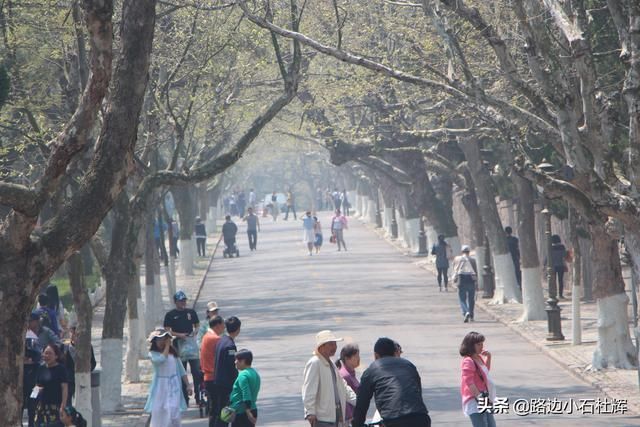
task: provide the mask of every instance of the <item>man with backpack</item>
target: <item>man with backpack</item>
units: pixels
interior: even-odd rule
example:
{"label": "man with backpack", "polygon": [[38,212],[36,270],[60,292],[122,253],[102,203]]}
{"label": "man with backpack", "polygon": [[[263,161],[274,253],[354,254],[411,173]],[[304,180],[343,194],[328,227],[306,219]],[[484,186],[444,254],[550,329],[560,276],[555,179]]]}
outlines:
{"label": "man with backpack", "polygon": [[458,286],[458,293],[460,306],[464,317],[464,323],[474,320],[474,309],[477,274],[477,269],[476,260],[470,256],[470,247],[465,244],[462,248],[462,253],[454,259],[453,267],[454,271],[454,281]]}

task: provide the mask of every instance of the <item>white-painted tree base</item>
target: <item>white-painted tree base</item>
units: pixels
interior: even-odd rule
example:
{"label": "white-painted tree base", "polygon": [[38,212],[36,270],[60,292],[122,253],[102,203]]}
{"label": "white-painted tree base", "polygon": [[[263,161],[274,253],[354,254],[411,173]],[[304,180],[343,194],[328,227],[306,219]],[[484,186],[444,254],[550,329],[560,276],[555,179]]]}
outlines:
{"label": "white-painted tree base", "polygon": [[495,276],[495,290],[494,297],[492,301],[493,304],[513,303],[517,303],[520,301],[514,265],[510,253],[504,254],[494,254],[493,261]]}
{"label": "white-painted tree base", "polygon": [[637,363],[635,350],[630,337],[627,309],[629,300],[626,293],[620,293],[612,296],[597,299],[598,327],[598,342],[592,358],[592,368],[597,369],[612,367],[626,369],[633,369]]}
{"label": "white-painted tree base", "polygon": [[376,217],[377,211],[376,206],[376,202],[370,198],[369,197],[368,204],[368,222],[371,224],[375,225],[376,223]]}
{"label": "white-painted tree base", "polygon": [[392,213],[392,208],[388,207],[385,206],[383,212],[384,212],[383,219],[383,226],[385,230],[385,232],[387,236],[391,236],[391,227],[393,212]]}
{"label": "white-painted tree base", "polygon": [[363,213],[363,197],[359,194],[357,194],[356,199],[356,205],[355,203],[356,211],[354,215],[354,216],[359,217],[361,217]]}
{"label": "white-painted tree base", "polygon": [[524,321],[545,320],[547,317],[545,309],[545,304],[542,283],[541,271],[539,267],[522,269],[522,285],[523,307],[523,314],[519,320]]}
{"label": "white-painted tree base", "polygon": [[175,294],[176,290],[176,261],[174,257],[169,257],[169,266],[165,267],[168,273],[168,279],[167,277],[168,282],[169,294],[170,297]]}
{"label": "white-painted tree base", "polygon": [[145,326],[149,332],[157,326],[162,326],[157,322],[158,312],[156,293],[158,286],[156,285],[154,286],[144,286],[145,294],[145,309],[144,313],[145,321]]}
{"label": "white-painted tree base", "polygon": [[[483,268],[485,264],[485,246],[477,246],[474,250],[476,262],[478,270],[478,285],[480,292],[484,292],[484,283]],[[461,252],[454,252],[454,255],[456,256]],[[453,276],[453,273],[450,274]]]}
{"label": "white-painted tree base", "polygon": [[79,413],[81,413],[87,422],[87,426],[92,426],[92,414],[91,391],[91,373],[83,372],[85,373],[75,372],[75,392],[73,405]]}
{"label": "white-painted tree base", "polygon": [[406,241],[409,248],[412,252],[417,253],[419,249],[419,240],[420,222],[420,218],[408,218],[405,225],[406,231]]}
{"label": "white-painted tree base", "polygon": [[369,197],[363,195],[362,200],[362,212],[361,219],[365,221],[368,221],[369,215],[369,207],[370,209],[369,200],[370,202]]}
{"label": "white-painted tree base", "polygon": [[[437,241],[437,233],[435,229],[432,225],[425,224],[425,233],[427,237],[427,243],[429,247],[433,246]],[[459,252],[454,252],[455,256],[459,255]]]}
{"label": "white-painted tree base", "polygon": [[[164,315],[164,308],[162,290],[162,283],[160,274],[156,274],[154,277],[154,284],[155,282],[154,291],[154,307],[153,305],[154,313],[154,324],[160,325],[163,323]],[[172,296],[168,296],[168,299],[172,300]]]}
{"label": "white-painted tree base", "polygon": [[195,244],[194,240],[190,239],[181,239],[179,245],[180,243],[180,270],[183,275],[188,275],[190,276],[194,275],[193,267],[195,256]]}
{"label": "white-painted tree base", "polygon": [[356,206],[355,201],[357,196],[357,192],[355,190],[351,190],[347,192],[348,201],[350,205],[350,215],[353,216],[356,209]]}
{"label": "white-painted tree base", "polygon": [[140,348],[140,339],[141,333],[140,326],[140,322],[138,318],[128,319],[129,332],[127,338],[127,347],[125,369],[125,377],[128,381],[135,382],[140,381],[140,374],[138,360],[139,362]]}
{"label": "white-painted tree base", "polygon": [[398,239],[401,246],[406,247],[406,221],[396,210],[396,218],[398,226]]}
{"label": "white-painted tree base", "polygon": [[101,363],[102,371],[100,380],[101,408],[104,413],[112,413],[122,409],[121,396],[122,392],[121,388],[122,382],[121,377],[123,366],[123,343],[121,339],[109,338],[111,339],[102,339],[101,346]]}
{"label": "white-painted tree base", "polygon": [[217,206],[210,206],[209,208],[207,229],[209,233],[217,233],[217,228],[218,210]]}
{"label": "white-painted tree base", "polygon": [[139,359],[146,358],[148,353],[147,344],[146,338],[151,331],[151,328],[146,324],[145,315],[145,308],[144,303],[141,297],[137,299],[138,319],[140,331],[139,342],[138,349],[139,347],[139,353],[138,355]]}
{"label": "white-painted tree base", "polygon": [[[452,251],[453,256],[457,256],[460,253],[461,249],[461,245],[459,237],[456,234],[455,236],[445,237],[445,240],[449,245]],[[428,248],[429,250],[431,246],[437,242],[437,238],[436,241],[428,240]],[[478,271],[479,275],[481,274],[480,270],[479,272]],[[480,267],[480,265],[478,262],[478,267]],[[427,237],[428,239],[428,234]]]}

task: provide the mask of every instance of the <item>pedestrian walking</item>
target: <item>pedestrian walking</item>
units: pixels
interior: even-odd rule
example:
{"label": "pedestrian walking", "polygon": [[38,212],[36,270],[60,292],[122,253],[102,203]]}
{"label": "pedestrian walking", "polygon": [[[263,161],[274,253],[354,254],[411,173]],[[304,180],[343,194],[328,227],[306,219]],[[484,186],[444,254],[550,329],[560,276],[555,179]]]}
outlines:
{"label": "pedestrian walking", "polygon": [[242,219],[247,223],[247,233],[249,245],[251,251],[257,250],[257,234],[260,229],[260,225],[258,216],[254,212],[253,208],[249,206],[248,210],[248,214]]}
{"label": "pedestrian walking", "polygon": [[289,190],[287,194],[286,205],[286,212],[284,220],[288,220],[290,210],[291,211],[292,211],[294,218],[294,220],[297,219],[295,209],[295,201],[294,196],[291,190]]}
{"label": "pedestrian walking", "polygon": [[240,190],[240,191],[237,196],[237,202],[238,215],[240,218],[244,217],[245,210],[246,204],[246,198],[245,194],[243,190]]}
{"label": "pedestrian walking", "polygon": [[186,371],[177,354],[177,350],[172,346],[172,337],[170,331],[163,328],[157,328],[147,337],[150,344],[149,356],[153,367],[153,375],[148,397],[144,411],[151,414],[150,427],[179,427],[181,423],[181,413],[187,410],[187,401],[181,390],[186,389],[187,396],[193,394],[193,390],[188,382]]}
{"label": "pedestrian walking", "polygon": [[307,363],[304,370],[304,376],[302,388],[302,396],[305,418],[312,427],[345,427],[346,409],[346,403],[355,404],[356,395],[339,374],[331,358],[335,355],[337,348],[337,343],[343,340],[338,338],[329,330],[322,330],[316,336],[316,344],[314,354]]}
{"label": "pedestrian walking", "polygon": [[180,233],[178,222],[171,218],[170,223],[171,238],[170,243],[170,255],[175,258],[179,255],[180,251],[178,245],[179,235],[179,231]]}
{"label": "pedestrian walking", "polygon": [[558,288],[558,298],[563,299],[565,298],[563,294],[564,288],[564,273],[568,271],[566,263],[567,255],[567,251],[565,247],[562,243],[559,235],[555,234],[551,236],[552,245],[551,250],[551,264],[553,272],[556,275]]}
{"label": "pedestrian walking", "polygon": [[332,200],[334,206],[334,210],[338,210],[341,209],[341,205],[342,201],[340,195],[340,193],[337,188],[334,188],[334,190],[331,194]]}
{"label": "pedestrian walking", "polygon": [[64,307],[60,298],[57,286],[51,283],[49,283],[45,290],[48,300],[47,306],[55,315],[56,319],[59,329],[60,333],[60,337],[63,337],[67,327],[67,320],[65,317],[65,312]]}
{"label": "pedestrian walking", "polygon": [[317,203],[316,211],[322,211],[324,208],[324,193],[322,189],[318,187],[316,194],[316,205]]}
{"label": "pedestrian walking", "polygon": [[[165,316],[163,325],[172,335],[175,339],[174,344],[177,350],[185,372],[188,364],[190,368],[195,390],[199,390],[200,385],[202,378],[199,356],[199,350],[196,336],[199,328],[199,319],[197,314],[193,309],[187,308],[187,296],[182,290],[178,290],[174,296],[175,309],[168,312]],[[186,385],[183,389],[185,401],[188,407],[189,397]],[[195,397],[197,404],[200,404],[200,399],[197,393]]]}
{"label": "pedestrian walking", "polygon": [[307,211],[304,216],[302,220],[303,224],[303,241],[307,246],[309,256],[313,256],[312,255],[315,239],[314,227],[315,223],[310,211]]}
{"label": "pedestrian walking", "polygon": [[207,234],[205,226],[200,217],[196,217],[195,231],[197,247],[198,255],[202,257],[206,256],[206,242]]}
{"label": "pedestrian walking", "polygon": [[197,339],[198,347],[201,348],[202,339],[206,333],[210,330],[209,321],[213,318],[219,315],[219,307],[215,301],[209,301],[207,304],[207,309],[205,315],[206,321],[201,324],[198,329],[197,335]]}
{"label": "pedestrian walking", "polygon": [[[355,373],[355,369],[359,367],[360,363],[360,354],[358,345],[354,344],[346,344],[341,350],[339,359],[336,361],[336,365],[339,370],[339,374],[345,381],[348,386],[357,394],[360,384]],[[346,402],[345,420],[348,426],[351,421],[353,416],[354,405]]]}
{"label": "pedestrian walking", "polygon": [[511,234],[513,233],[512,227],[508,226],[504,228],[507,236],[507,245],[514,265],[517,283],[519,288],[522,289],[522,275],[521,271],[520,260],[519,239]]}
{"label": "pedestrian walking", "polygon": [[321,224],[319,220],[316,216],[313,217],[314,221],[314,233],[315,237],[314,244],[316,254],[318,254],[323,243],[323,237]]}
{"label": "pedestrian walking", "polygon": [[452,257],[452,250],[449,244],[445,240],[445,235],[438,235],[438,242],[432,246],[431,254],[436,256],[437,280],[439,288],[441,292],[443,283],[445,291],[448,291],[448,274],[449,262]]}
{"label": "pedestrian walking", "polygon": [[230,406],[236,413],[235,419],[232,423],[232,427],[253,427],[257,422],[258,412],[256,404],[261,382],[260,376],[254,368],[252,368],[253,356],[252,352],[246,349],[242,349],[235,354],[235,365],[238,371],[238,376],[234,382],[230,398]]}
{"label": "pedestrian walking", "polygon": [[338,246],[338,251],[342,250],[341,249],[341,245],[346,252],[347,250],[346,244],[344,240],[344,230],[348,228],[347,225],[347,220],[345,216],[341,213],[340,209],[336,209],[335,214],[331,221],[331,232],[334,239]]}
{"label": "pedestrian walking", "polygon": [[[241,327],[241,322],[237,317],[233,316],[225,320],[225,326],[228,334],[222,336],[216,347],[214,375],[215,375],[216,401],[212,411],[219,415],[222,409],[229,404],[231,394],[233,385],[238,375],[238,372],[235,366],[235,355],[237,351],[235,340],[240,333]],[[228,427],[228,423],[223,421],[218,417],[214,423],[214,427]]]}
{"label": "pedestrian walking", "polygon": [[[75,394],[75,368],[77,356],[76,342],[77,336],[77,324],[75,323],[69,327],[70,336],[69,341],[64,343],[62,347],[63,358],[62,358],[64,366],[67,370],[68,380],[68,398],[67,405],[71,405],[73,399]],[[97,364],[93,347],[94,346],[90,345],[90,363],[91,373],[95,370]]]}
{"label": "pedestrian walking", "polygon": [[66,427],[70,426],[71,427],[87,427],[87,422],[79,412],[72,406],[68,404],[63,410],[61,414],[61,420],[62,424]]}
{"label": "pedestrian walking", "polygon": [[217,397],[218,393],[215,381],[215,376],[216,354],[217,346],[224,332],[225,328],[224,320],[220,315],[216,315],[208,321],[208,330],[203,337],[200,349],[200,357],[201,365],[204,376],[204,382],[208,397],[209,409],[209,427],[214,427],[220,414],[219,410],[216,413],[217,405]]}
{"label": "pedestrian walking", "polygon": [[68,373],[62,362],[63,355],[61,350],[56,344],[48,344],[44,350],[42,356],[44,364],[39,367],[36,376],[36,386],[32,391],[31,398],[36,398],[35,426],[39,427],[58,427],[62,425],[60,418],[68,398]]}
{"label": "pedestrian walking", "polygon": [[275,191],[274,190],[271,196],[271,202],[272,206],[271,207],[272,212],[271,210],[272,217],[274,222],[276,222],[279,214],[279,208],[278,204],[277,195]]}
{"label": "pedestrian walking", "polygon": [[477,278],[477,271],[476,260],[470,256],[470,247],[465,244],[462,248],[461,254],[454,259],[453,267],[454,271],[454,283],[457,283],[459,300],[465,323],[474,320],[474,313],[475,297]]}
{"label": "pedestrian walking", "polygon": [[495,386],[489,373],[491,366],[491,353],[484,349],[485,336],[477,332],[469,332],[464,338],[460,347],[460,354],[463,358],[461,364],[461,392],[463,413],[470,418],[473,427],[495,427],[496,423],[491,408],[496,398]]}
{"label": "pedestrian walking", "polygon": [[344,211],[345,215],[345,216],[349,216],[350,203],[348,199],[347,190],[345,189],[344,188],[340,195],[342,210]]}
{"label": "pedestrian walking", "polygon": [[422,398],[422,386],[421,379],[416,367],[407,359],[400,357],[395,357],[396,351],[396,344],[391,338],[383,337],[377,340],[374,346],[374,356],[375,360],[365,371],[362,375],[352,423],[352,427],[364,427],[371,399],[375,397],[375,403],[383,421],[385,427],[430,427],[431,423],[427,408]]}

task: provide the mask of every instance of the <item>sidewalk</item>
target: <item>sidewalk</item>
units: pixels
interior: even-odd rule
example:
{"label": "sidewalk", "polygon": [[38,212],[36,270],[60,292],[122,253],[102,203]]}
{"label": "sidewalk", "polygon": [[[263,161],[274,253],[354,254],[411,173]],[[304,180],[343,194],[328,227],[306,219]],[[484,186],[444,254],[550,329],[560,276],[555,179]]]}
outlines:
{"label": "sidewalk", "polygon": [[[122,410],[114,413],[102,413],[102,425],[118,427],[124,426],[143,427],[147,424],[148,416],[143,410],[147,398],[149,385],[151,381],[152,373],[151,362],[147,359],[139,359],[140,373],[140,382],[130,382],[125,380],[123,368],[122,385]],[[185,276],[179,273],[179,257],[176,263],[176,288],[184,290],[189,299],[189,308],[193,305],[203,277],[207,269],[211,257],[201,258],[196,256],[194,264],[194,276]],[[100,368],[100,346],[104,313],[104,302],[95,310],[92,327],[92,340],[98,365]],[[173,306],[172,296],[168,295],[165,280],[164,264],[160,273],[164,306],[164,312],[169,311]],[[210,236],[207,240],[207,253],[212,254],[219,236]],[[144,265],[141,272],[142,298],[144,302]],[[127,338],[128,326],[125,324],[124,341],[126,342]],[[201,323],[203,320],[203,313],[198,312]],[[126,358],[126,348],[124,352]]]}
{"label": "sidewalk", "polygon": [[[591,368],[592,357],[597,341],[597,308],[595,302],[581,302],[582,345],[571,345],[571,327],[572,317],[570,288],[566,300],[560,301],[562,330],[566,341],[552,342],[546,340],[548,329],[546,320],[523,322],[516,320],[522,315],[522,306],[518,304],[504,304],[500,305],[490,304],[488,299],[478,298],[475,303],[491,317],[509,328],[534,345],[573,375],[600,390],[607,398],[627,400],[628,406],[628,414],[640,415],[640,400],[638,370],[606,369],[596,371]],[[365,222],[366,226],[406,255],[410,256],[407,248],[400,245],[398,241],[392,240],[385,235],[385,231]],[[435,275],[437,274],[433,258],[430,256],[417,258],[415,264]],[[626,290],[630,299],[630,291]],[[547,290],[545,285],[544,291],[546,295]]]}

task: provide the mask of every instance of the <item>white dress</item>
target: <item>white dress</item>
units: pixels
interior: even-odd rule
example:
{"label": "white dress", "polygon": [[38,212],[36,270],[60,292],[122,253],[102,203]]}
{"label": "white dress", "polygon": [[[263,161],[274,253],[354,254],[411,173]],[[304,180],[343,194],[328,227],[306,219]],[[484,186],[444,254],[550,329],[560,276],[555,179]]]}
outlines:
{"label": "white dress", "polygon": [[150,427],[177,427],[181,426],[181,412],[185,409],[181,378],[184,373],[180,371],[178,365],[182,366],[179,360],[172,355],[165,356],[156,352],[149,352],[155,369],[151,390],[148,402],[151,415]]}

